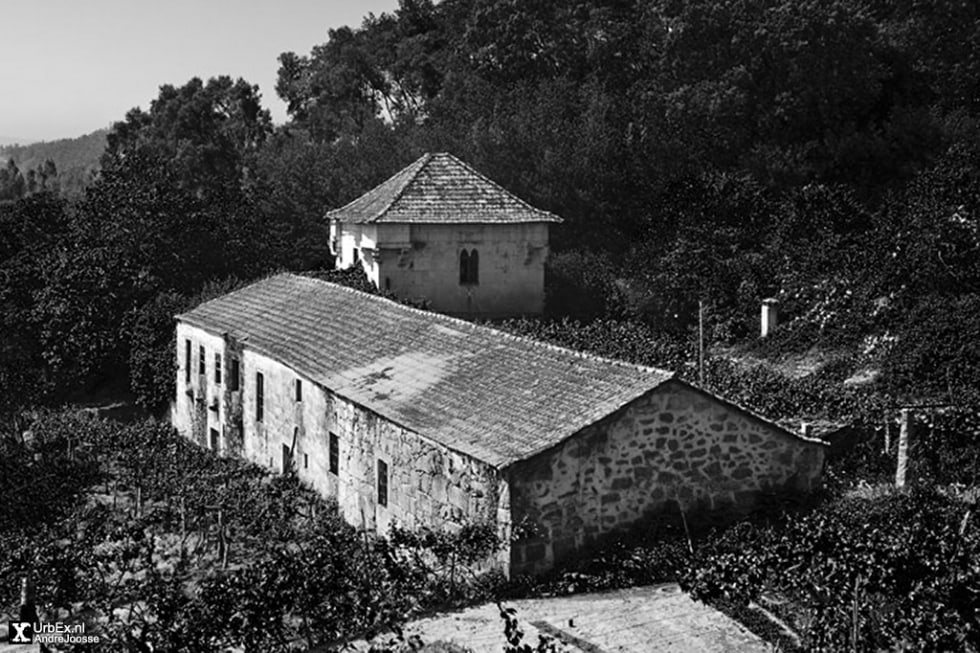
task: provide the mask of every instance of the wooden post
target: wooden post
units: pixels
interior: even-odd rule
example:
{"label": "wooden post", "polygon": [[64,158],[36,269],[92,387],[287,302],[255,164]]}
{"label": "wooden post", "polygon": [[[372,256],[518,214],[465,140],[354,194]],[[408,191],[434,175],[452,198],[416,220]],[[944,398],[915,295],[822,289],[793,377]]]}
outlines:
{"label": "wooden post", "polygon": [[186,550],[185,545],[187,536],[186,527],[186,508],[184,495],[181,495],[180,502],[180,523],[181,533],[180,556],[181,561],[184,561],[186,557]]}
{"label": "wooden post", "polygon": [[683,526],[687,540],[689,552],[693,557],[694,554],[693,543],[691,535],[686,518],[684,510],[679,501],[677,502],[681,517]]}
{"label": "wooden post", "polygon": [[218,522],[218,552],[221,563],[223,569],[227,567],[227,545],[225,537],[225,527],[223,517],[223,510],[219,507],[217,516]]}
{"label": "wooden post", "polygon": [[699,383],[703,388],[704,382],[704,340],[703,317],[703,301],[699,300]]}
{"label": "wooden post", "polygon": [[859,650],[859,605],[860,585],[861,579],[859,575],[854,582],[854,589],[852,607],[852,626],[851,641],[852,645],[851,650],[855,653]]}
{"label": "wooden post", "polygon": [[902,488],[906,485],[908,447],[911,427],[911,411],[906,407],[901,410],[900,425],[900,431],[898,445],[898,455],[895,482],[896,487]]}
{"label": "wooden post", "polygon": [[32,624],[30,631],[33,632],[33,624],[37,623],[39,620],[35,602],[35,588],[32,575],[34,570],[32,568],[28,573],[23,576],[21,580],[21,594],[20,603],[18,611],[18,621],[25,622]]}
{"label": "wooden post", "polygon": [[884,453],[890,453],[891,441],[890,421],[887,409],[885,412],[884,429]]}

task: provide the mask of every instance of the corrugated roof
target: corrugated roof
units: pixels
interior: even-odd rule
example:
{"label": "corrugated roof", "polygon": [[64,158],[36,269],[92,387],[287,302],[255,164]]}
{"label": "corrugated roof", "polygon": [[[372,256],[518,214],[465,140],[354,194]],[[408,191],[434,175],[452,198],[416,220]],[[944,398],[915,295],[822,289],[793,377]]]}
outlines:
{"label": "corrugated roof", "polygon": [[327,212],[327,218],[350,223],[492,223],[562,222],[561,218],[551,213],[532,207],[451,154],[426,154],[381,184],[343,207]]}
{"label": "corrugated roof", "polygon": [[226,333],[245,342],[246,347],[274,358],[326,388],[398,424],[453,449],[500,467],[536,454],[606,416],[673,377],[670,372],[592,356],[434,313],[428,312],[320,280],[282,273],[203,304],[177,318],[216,334]]}

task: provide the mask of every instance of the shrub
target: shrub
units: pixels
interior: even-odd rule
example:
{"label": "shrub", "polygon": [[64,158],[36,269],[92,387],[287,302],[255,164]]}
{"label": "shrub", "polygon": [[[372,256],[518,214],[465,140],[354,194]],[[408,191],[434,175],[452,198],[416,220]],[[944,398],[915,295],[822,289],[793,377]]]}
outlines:
{"label": "shrub", "polygon": [[745,604],[769,593],[791,601],[797,629],[803,633],[805,650],[977,650],[980,645],[980,628],[976,618],[980,605],[980,527],[972,517],[973,508],[932,489],[888,495],[871,500],[855,498],[837,500],[804,517],[794,518],[786,528],[742,531],[737,538],[716,541],[711,548],[703,550],[682,583],[698,600],[732,600]]}

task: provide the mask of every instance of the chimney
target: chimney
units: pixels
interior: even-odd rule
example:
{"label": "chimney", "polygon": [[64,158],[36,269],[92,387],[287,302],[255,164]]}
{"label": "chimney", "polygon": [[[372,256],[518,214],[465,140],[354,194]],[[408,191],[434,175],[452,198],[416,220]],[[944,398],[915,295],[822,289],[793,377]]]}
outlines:
{"label": "chimney", "polygon": [[778,301],[773,298],[763,300],[761,310],[761,337],[767,337],[778,324]]}

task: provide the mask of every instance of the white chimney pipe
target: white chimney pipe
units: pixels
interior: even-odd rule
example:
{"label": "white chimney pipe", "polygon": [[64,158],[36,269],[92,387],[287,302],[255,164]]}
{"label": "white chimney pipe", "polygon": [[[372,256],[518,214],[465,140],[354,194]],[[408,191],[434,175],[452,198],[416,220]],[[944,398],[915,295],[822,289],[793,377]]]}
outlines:
{"label": "white chimney pipe", "polygon": [[778,324],[778,301],[773,298],[763,300],[761,310],[761,337],[767,337]]}

